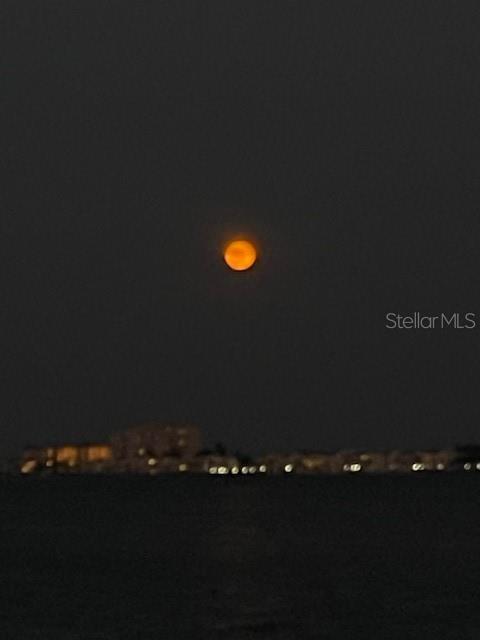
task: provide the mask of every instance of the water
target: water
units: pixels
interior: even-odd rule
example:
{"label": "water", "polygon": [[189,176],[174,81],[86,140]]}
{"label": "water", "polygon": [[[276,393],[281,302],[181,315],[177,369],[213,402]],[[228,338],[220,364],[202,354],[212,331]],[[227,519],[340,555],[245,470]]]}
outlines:
{"label": "water", "polygon": [[480,639],[480,474],[418,475],[405,477],[344,476],[340,477],[65,477],[0,479],[0,639],[5,640],[198,640],[382,639]]}

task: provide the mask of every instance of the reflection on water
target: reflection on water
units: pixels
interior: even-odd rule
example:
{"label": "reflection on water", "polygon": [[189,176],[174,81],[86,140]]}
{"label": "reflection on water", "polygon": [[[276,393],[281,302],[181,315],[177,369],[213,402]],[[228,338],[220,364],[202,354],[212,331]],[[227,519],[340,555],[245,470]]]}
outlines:
{"label": "reflection on water", "polygon": [[0,526],[1,593],[0,610],[2,638],[40,638],[44,640],[216,639],[383,638],[480,638],[478,536],[480,521],[477,480],[463,475],[450,474],[439,477],[328,477],[230,478],[226,477],[136,478],[25,478],[8,480],[0,489],[4,517]]}

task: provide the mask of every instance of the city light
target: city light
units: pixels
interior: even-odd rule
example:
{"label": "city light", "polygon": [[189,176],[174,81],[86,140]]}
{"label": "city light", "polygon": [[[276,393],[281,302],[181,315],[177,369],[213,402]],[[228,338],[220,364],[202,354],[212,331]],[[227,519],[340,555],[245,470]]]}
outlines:
{"label": "city light", "polygon": [[370,450],[304,451],[265,453],[242,464],[239,456],[222,451],[212,454],[208,449],[201,451],[201,433],[196,425],[184,425],[176,426],[154,422],[138,425],[113,434],[109,441],[93,443],[60,443],[54,446],[26,447],[16,466],[17,472],[50,475],[54,473],[144,473],[167,474],[187,471],[192,474],[207,473],[214,475],[253,475],[257,473],[268,475],[291,473],[312,475],[349,473],[376,474],[397,472],[448,471],[480,472],[480,447],[467,449],[395,450],[382,451]]}
{"label": "city light", "polygon": [[35,469],[36,465],[36,461],[32,460],[27,460],[21,467],[21,473],[26,474],[30,473]]}
{"label": "city light", "polygon": [[417,471],[423,471],[425,468],[424,464],[420,463],[414,463],[412,466],[412,470],[416,472]]}
{"label": "city light", "polygon": [[362,467],[362,465],[358,463],[355,463],[351,464],[347,464],[343,465],[343,471],[348,472],[357,472],[361,471]]}

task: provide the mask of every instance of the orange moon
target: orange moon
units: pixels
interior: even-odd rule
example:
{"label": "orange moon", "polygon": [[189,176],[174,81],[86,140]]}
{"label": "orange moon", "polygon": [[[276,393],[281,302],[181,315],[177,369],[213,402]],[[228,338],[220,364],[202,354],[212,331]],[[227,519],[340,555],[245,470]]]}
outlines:
{"label": "orange moon", "polygon": [[232,270],[239,271],[243,271],[252,267],[257,258],[257,253],[253,244],[245,240],[237,240],[228,244],[224,252],[224,259],[226,263]]}

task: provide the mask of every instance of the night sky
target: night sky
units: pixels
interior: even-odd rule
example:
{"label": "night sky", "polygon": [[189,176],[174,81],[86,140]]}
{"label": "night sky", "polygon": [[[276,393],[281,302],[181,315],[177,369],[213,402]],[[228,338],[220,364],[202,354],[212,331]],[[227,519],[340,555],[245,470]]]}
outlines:
{"label": "night sky", "polygon": [[[479,439],[480,237],[480,6],[477,0],[253,2],[244,0],[139,2],[3,0],[0,10],[0,167],[0,326],[1,354],[0,455],[14,455],[26,444],[104,439],[115,430],[150,419],[197,422],[208,445],[222,440],[231,450],[327,449],[341,447],[436,447]],[[473,330],[387,330],[384,317],[389,311],[407,315],[417,311],[427,315],[477,312],[478,327]],[[222,261],[223,242],[240,233],[256,240],[262,255],[252,271],[231,272]]]}

